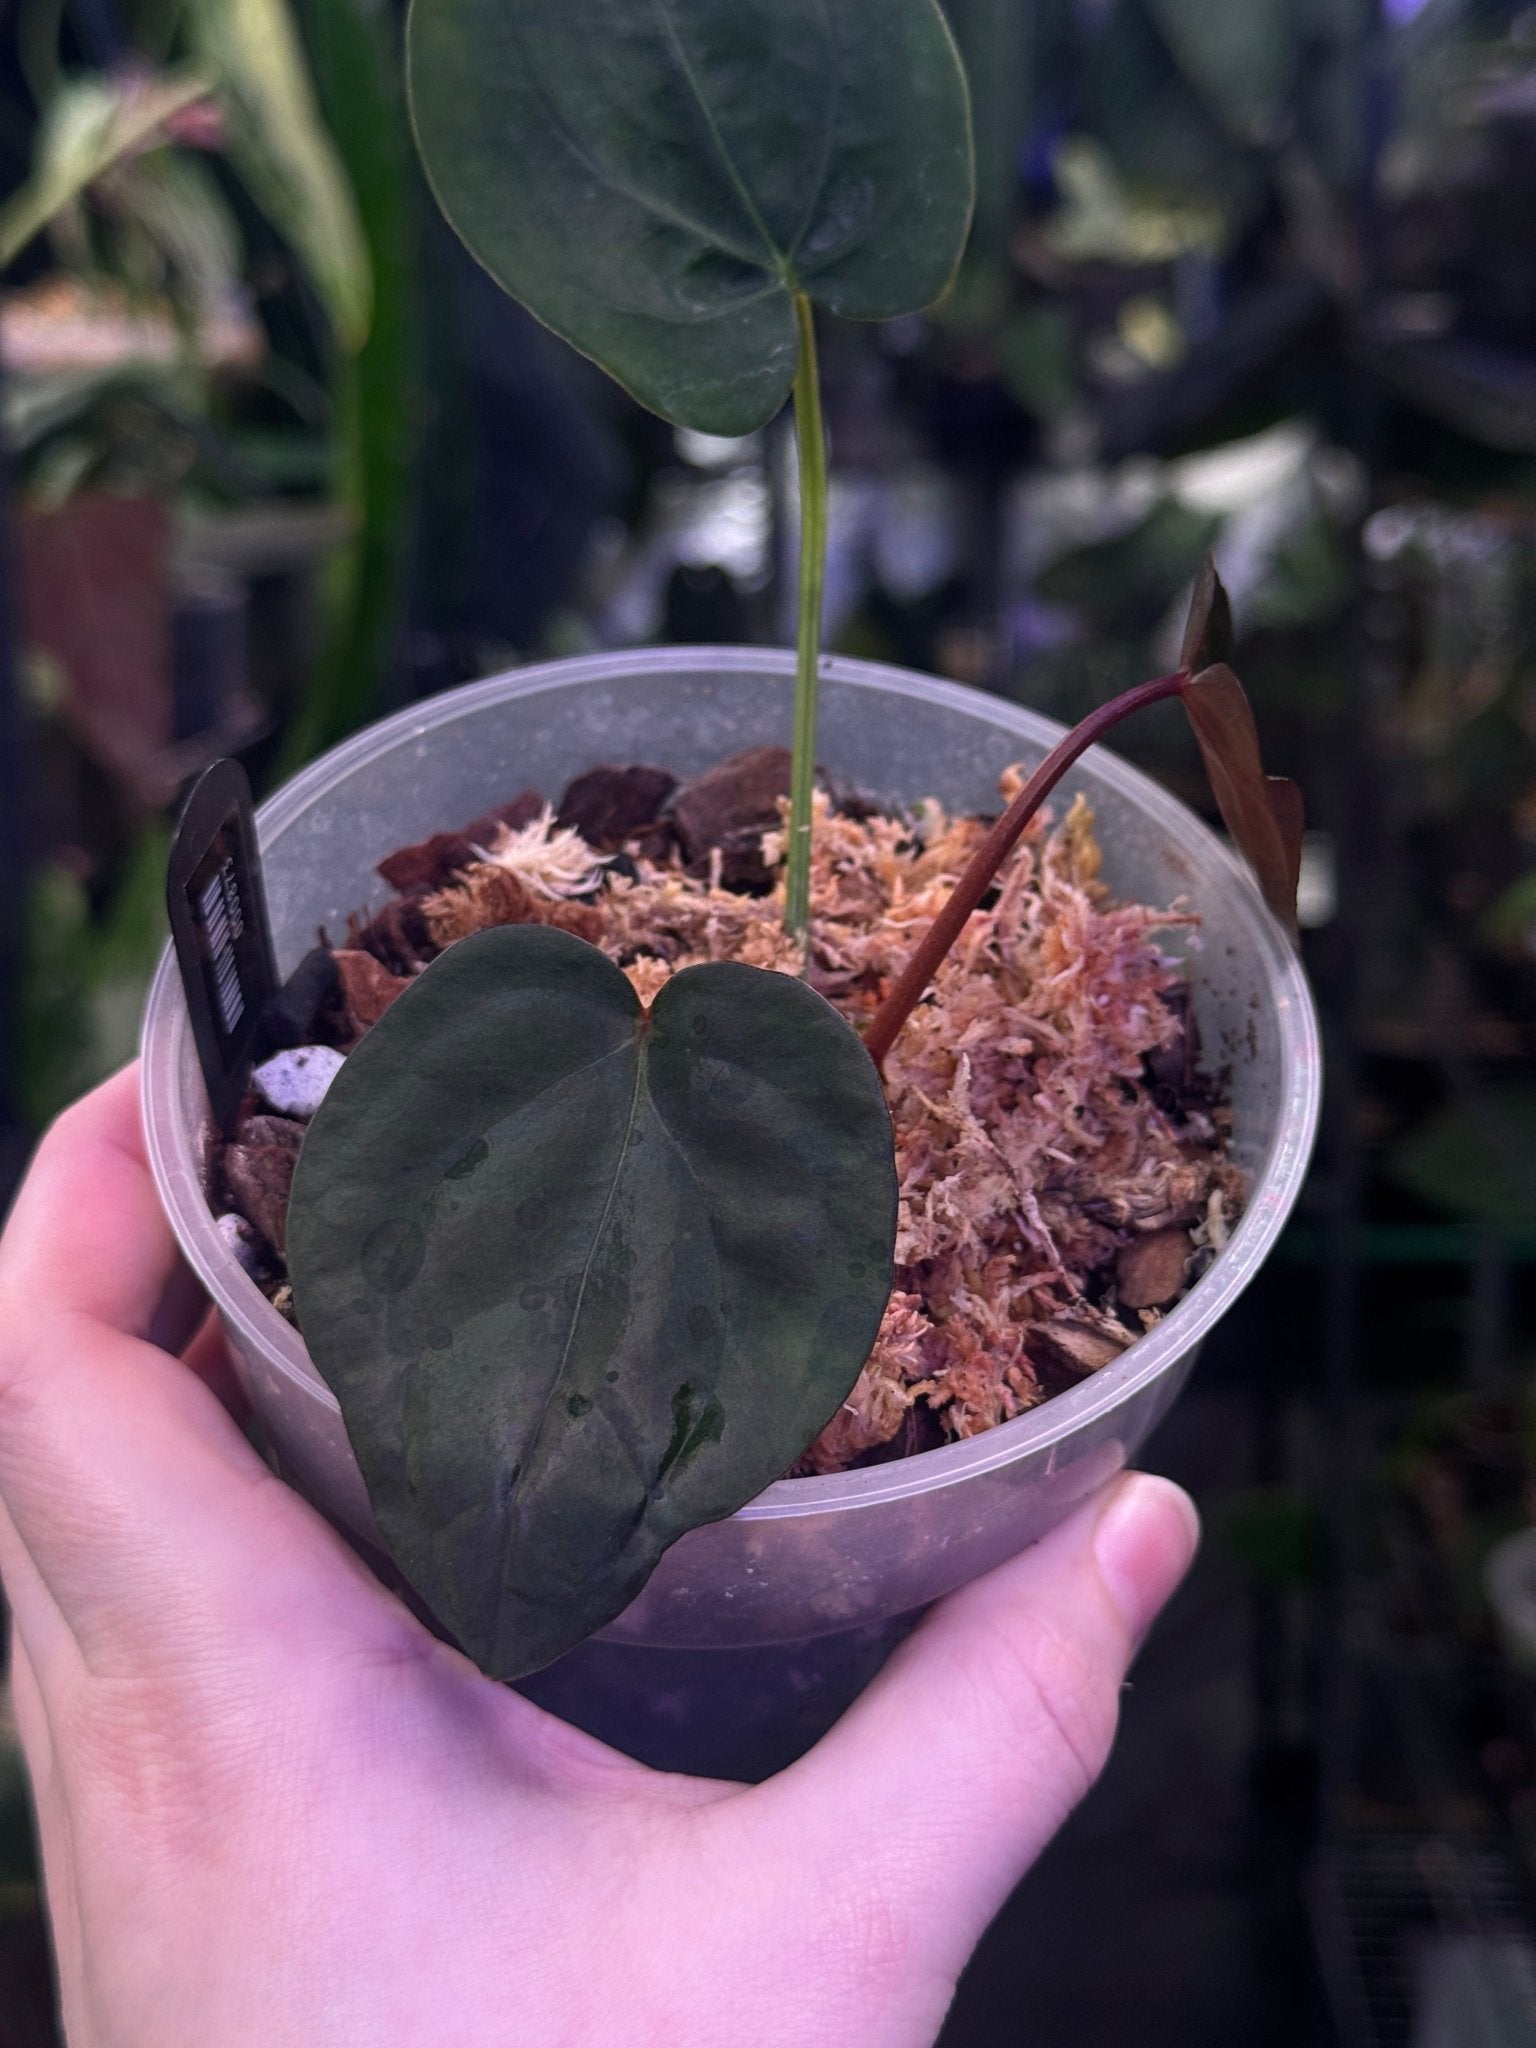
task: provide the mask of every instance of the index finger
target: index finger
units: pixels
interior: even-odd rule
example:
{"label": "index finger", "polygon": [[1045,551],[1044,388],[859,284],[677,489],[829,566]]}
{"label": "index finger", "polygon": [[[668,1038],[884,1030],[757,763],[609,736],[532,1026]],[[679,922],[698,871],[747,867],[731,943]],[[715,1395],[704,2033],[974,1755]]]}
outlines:
{"label": "index finger", "polygon": [[130,1068],[68,1110],[43,1140],[0,1244],[0,1494],[12,1527],[89,1664],[112,1658],[131,1667],[231,1628],[254,1639],[260,1622],[293,1632],[301,1620],[323,1635],[336,1601],[366,1583],[397,1628],[406,1618],[319,1517],[270,1473],[206,1384],[176,1358],[143,1339],[179,1260],[140,1141],[134,1074]]}
{"label": "index finger", "polygon": [[180,1269],[179,1252],[158,1200],[142,1145],[134,1070],[130,1067],[66,1111],[43,1138],[0,1240],[0,1493],[16,1534],[56,1604],[78,1635],[80,1617],[122,1605],[131,1575],[150,1562],[189,1493],[229,1498],[231,1477],[265,1470],[206,1387],[174,1358],[143,1340]]}
{"label": "index finger", "polygon": [[144,1149],[134,1063],[63,1112],[42,1140],[16,1199],[0,1243],[0,1314],[21,1326],[38,1312],[78,1313],[126,1334],[144,1335],[177,1270],[178,1250],[154,1188]]}

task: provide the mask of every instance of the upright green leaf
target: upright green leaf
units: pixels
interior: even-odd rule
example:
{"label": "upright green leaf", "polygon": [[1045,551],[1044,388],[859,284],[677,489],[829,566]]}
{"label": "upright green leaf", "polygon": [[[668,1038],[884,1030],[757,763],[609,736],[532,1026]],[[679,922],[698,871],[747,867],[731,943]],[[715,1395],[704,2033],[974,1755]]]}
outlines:
{"label": "upright green leaf", "polygon": [[1306,23],[1294,0],[1241,0],[1241,5],[1212,5],[1210,0],[1148,0],[1149,12],[1186,77],[1233,138],[1245,144],[1273,143],[1293,89],[1306,40]]}
{"label": "upright green leaf", "polygon": [[357,349],[367,334],[372,303],[368,253],[353,195],[316,106],[302,47],[286,0],[201,0],[187,11],[187,28],[199,53],[216,72],[224,92],[230,151],[243,178],[302,263],[345,347]]}
{"label": "upright green leaf", "polygon": [[288,1213],[288,1253],[302,1326],[316,1364],[336,1392],[383,1534],[406,1577],[485,1670],[506,1679],[541,1667],[623,1609],[681,1532],[732,1512],[785,1470],[845,1399],[875,1338],[889,1292],[897,1205],[892,1135],[879,1077],[856,1035],[820,997],[795,978],[725,963],[680,972],[644,1014],[624,973],[593,947],[550,928],[506,926],[454,945],[403,994],[345,1062],[305,1140]]}
{"label": "upright green leaf", "polygon": [[1079,43],[1080,86],[1078,100],[1085,129],[1102,144],[1140,211],[1171,207],[1176,214],[1215,212],[1213,243],[1209,230],[1196,246],[1217,247],[1261,193],[1252,153],[1232,138],[1203,94],[1192,84],[1153,23],[1144,0],[1104,0]]}
{"label": "upright green leaf", "polygon": [[333,492],[351,516],[352,533],[325,570],[321,632],[313,666],[284,750],[284,765],[291,770],[375,716],[410,584],[403,568],[415,509],[415,470],[420,418],[417,319],[421,269],[414,168],[400,67],[401,33],[395,19],[360,0],[299,0],[317,102],[351,187],[368,247],[372,284],[372,316],[365,344],[352,355],[336,349],[330,365]]}
{"label": "upright green leaf", "polygon": [[408,31],[409,86],[419,146],[441,207],[478,260],[538,316],[664,417],[706,431],[737,435],[761,425],[788,397],[796,361],[795,292],[843,316],[882,318],[923,306],[941,293],[957,262],[970,215],[973,179],[966,89],[957,54],[935,0],[413,0]]}

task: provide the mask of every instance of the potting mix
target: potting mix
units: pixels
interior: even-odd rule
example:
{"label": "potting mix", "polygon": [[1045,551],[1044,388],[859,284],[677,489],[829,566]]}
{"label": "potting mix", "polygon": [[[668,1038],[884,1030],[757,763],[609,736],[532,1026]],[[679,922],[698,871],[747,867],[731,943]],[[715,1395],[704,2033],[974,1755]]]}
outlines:
{"label": "potting mix", "polygon": [[[1179,1298],[1223,1244],[1244,1198],[1219,1079],[1201,1069],[1183,962],[1159,945],[1159,935],[1198,923],[1188,911],[1114,901],[1102,881],[1093,813],[1079,796],[1057,823],[1039,819],[1011,854],[884,1063],[901,1195],[893,1288],[877,1341],[850,1396],[793,1471],[818,1475],[930,1448],[1012,1418],[1109,1363]],[[464,828],[400,849],[378,865],[393,899],[319,942],[269,1009],[266,1048],[231,1133],[209,1160],[209,1194],[231,1248],[282,1314],[294,1314],[284,1263],[285,1212],[295,1160],[327,1078],[416,973],[456,940],[495,925],[536,922],[570,931],[614,958],[647,1004],[679,968],[724,959],[800,975],[857,1025],[867,1021],[956,882],[989,822],[927,802],[898,808],[826,787],[817,792],[808,959],[782,929],[783,818],[790,755],[766,746],[736,756],[686,783],[651,766],[597,767],[575,780],[555,807],[530,791]],[[1005,803],[1023,781],[1011,768],[999,783]]]}

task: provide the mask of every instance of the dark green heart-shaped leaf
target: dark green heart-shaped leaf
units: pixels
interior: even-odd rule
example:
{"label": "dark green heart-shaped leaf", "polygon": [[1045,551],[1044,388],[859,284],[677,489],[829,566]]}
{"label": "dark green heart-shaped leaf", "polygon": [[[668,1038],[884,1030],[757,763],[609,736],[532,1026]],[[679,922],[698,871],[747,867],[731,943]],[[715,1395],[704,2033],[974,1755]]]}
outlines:
{"label": "dark green heart-shaped leaf", "polygon": [[701,430],[738,435],[763,424],[788,396],[796,362],[795,292],[849,317],[886,317],[929,304],[952,275],[968,228],[973,179],[967,94],[958,56],[935,0],[413,0],[408,29],[409,88],[418,142],[438,203],[474,255],[514,296],[662,416]]}
{"label": "dark green heart-shaped leaf", "polygon": [[288,1215],[288,1253],[302,1327],[318,1368],[337,1394],[384,1538],[408,1579],[484,1670],[507,1679],[541,1667],[621,1611],[680,1533],[733,1512],[789,1467],[846,1397],[875,1338],[889,1292],[897,1202],[891,1125],[875,1067],[847,1023],[801,981],[731,963],[685,969],[644,1014],[624,973],[592,946],[548,927],[494,928],[452,946],[395,1003],[345,1062],[305,1140]]}

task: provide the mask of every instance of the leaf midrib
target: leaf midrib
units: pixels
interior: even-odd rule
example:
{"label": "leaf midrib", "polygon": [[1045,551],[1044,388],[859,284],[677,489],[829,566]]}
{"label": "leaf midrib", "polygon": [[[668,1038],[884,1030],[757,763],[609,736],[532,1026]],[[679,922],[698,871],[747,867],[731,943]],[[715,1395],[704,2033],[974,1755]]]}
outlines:
{"label": "leaf midrib", "polygon": [[[755,267],[763,267],[763,252],[736,244],[668,200],[637,185],[612,166],[598,160],[566,122],[538,70],[528,46],[527,30],[517,24],[513,31],[523,52],[527,77],[550,124],[571,154],[597,179],[636,205],[742,262]],[[744,199],[773,259],[778,253],[745,193]],[[767,266],[779,275],[776,260]],[[734,180],[734,168],[725,160]],[[699,96],[690,75],[690,85]]]}
{"label": "leaf midrib", "polygon": [[[642,1092],[644,1045],[635,1030],[638,1019],[631,1021],[631,1038],[575,1072],[586,1075],[609,1059],[630,1050],[635,1054],[635,1074],[629,1109],[601,1215],[592,1236],[568,1322],[566,1340],[525,1444],[520,1477],[526,1476],[533,1464],[566,1370],[598,1247],[602,1240],[628,1154]],[[497,1574],[497,1591],[493,1625],[494,1639],[500,1642],[506,1601],[510,1589],[506,1571]]]}
{"label": "leaf midrib", "polygon": [[790,291],[797,288],[787,252],[780,250],[762,217],[748,184],[735,165],[693,65],[683,45],[666,0],[656,0],[656,8],[668,40],[730,182],[769,254],[771,267]]}

